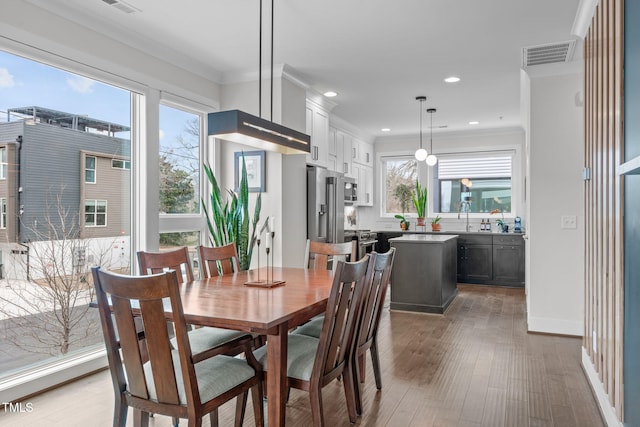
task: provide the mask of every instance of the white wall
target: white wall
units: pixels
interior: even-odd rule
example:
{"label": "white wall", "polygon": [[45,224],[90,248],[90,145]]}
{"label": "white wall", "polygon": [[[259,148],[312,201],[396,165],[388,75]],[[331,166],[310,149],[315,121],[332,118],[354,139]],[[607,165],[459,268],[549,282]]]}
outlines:
{"label": "white wall", "polygon": [[[581,73],[538,77],[530,74],[530,143],[529,246],[528,321],[529,331],[576,335],[583,335],[584,279],[584,229],[582,172],[583,164],[583,110],[580,100],[583,82]],[[577,229],[562,229],[561,224],[562,216],[576,216]]]}

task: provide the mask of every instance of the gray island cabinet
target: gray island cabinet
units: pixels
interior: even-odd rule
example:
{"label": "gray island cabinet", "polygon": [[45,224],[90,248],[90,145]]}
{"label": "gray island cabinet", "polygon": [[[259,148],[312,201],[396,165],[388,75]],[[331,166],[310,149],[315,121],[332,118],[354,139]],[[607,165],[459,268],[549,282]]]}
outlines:
{"label": "gray island cabinet", "polygon": [[396,248],[391,280],[391,309],[432,313],[444,313],[457,294],[456,278],[457,272],[457,235],[412,234],[389,239],[390,246]]}

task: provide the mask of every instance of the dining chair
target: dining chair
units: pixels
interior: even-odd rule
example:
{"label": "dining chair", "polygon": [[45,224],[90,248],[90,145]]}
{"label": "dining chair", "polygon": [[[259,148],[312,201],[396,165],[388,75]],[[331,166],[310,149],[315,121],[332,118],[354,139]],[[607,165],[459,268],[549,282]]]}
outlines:
{"label": "dining chair", "polygon": [[[341,243],[329,243],[313,241],[308,239],[305,252],[305,268],[314,269],[329,269],[329,265],[335,268],[338,260],[343,260],[356,261],[357,241],[353,240],[349,242]],[[295,330],[296,333],[311,336],[318,338],[321,332],[323,320],[323,315],[319,315],[309,321]]]}
{"label": "dining chair", "polygon": [[[205,352],[219,352],[220,348],[224,348],[227,354],[233,355],[238,354],[246,343],[244,341],[252,341],[254,338],[250,333],[221,328],[211,327],[200,327],[189,331],[189,338],[193,352],[197,354]],[[177,272],[185,271],[185,276],[187,281],[194,281],[194,276],[191,266],[187,246],[179,249],[171,251],[158,253],[141,251],[137,253],[141,275],[155,274],[171,269]],[[177,274],[179,284],[183,284],[182,274]],[[175,346],[175,337],[171,341]]]}
{"label": "dining chair", "polygon": [[224,274],[228,274],[239,271],[239,264],[237,251],[235,243],[231,243],[226,245],[217,247],[198,246],[197,250],[199,258],[201,273],[202,278],[207,278]]}
{"label": "dining chair", "polygon": [[331,269],[335,270],[338,260],[349,261],[356,261],[357,253],[357,242],[353,240],[349,242],[341,243],[329,243],[313,241],[308,239],[306,244],[304,264],[305,268],[314,269]]}
{"label": "dining chair", "polygon": [[361,383],[365,382],[366,363],[366,351],[370,351],[376,386],[379,391],[382,387],[381,375],[377,342],[377,332],[389,282],[395,254],[395,248],[391,248],[388,252],[382,253],[372,252],[374,260],[371,264],[367,275],[366,294],[364,298],[357,333],[356,344],[354,354],[354,361],[351,365],[354,370],[356,401],[356,406],[358,414],[362,413]]}
{"label": "dining chair", "polygon": [[[203,416],[209,413],[211,426],[217,426],[217,412],[219,406],[236,397],[236,426],[242,425],[248,391],[251,389],[256,425],[264,425],[262,377],[261,366],[254,357],[248,344],[245,348],[245,359],[218,354],[212,357],[199,358],[192,352],[180,296],[180,287],[176,271],[171,271],[145,276],[125,276],[104,271],[95,266],[92,271],[100,317],[115,394],[114,427],[125,427],[129,407],[133,408],[134,426],[148,426],[150,413],[188,419],[188,426],[201,426]],[[175,326],[177,349],[171,345],[168,332],[164,326],[166,305],[163,299],[168,300]],[[142,339],[148,350],[148,362],[141,355],[138,344]],[[143,330],[138,330],[134,324],[136,317],[143,320]]]}
{"label": "dining chair", "polygon": [[[338,377],[342,376],[350,423],[356,423],[356,412],[354,372],[350,365],[353,361],[353,355],[358,314],[365,288],[364,283],[370,258],[367,254],[362,260],[355,262],[338,261],[323,321],[322,332],[319,339],[303,335],[289,334],[287,346],[287,382],[289,386],[309,392],[313,426],[324,426],[324,419],[322,407],[322,388]],[[266,371],[268,341],[266,345],[254,351],[256,357]]]}

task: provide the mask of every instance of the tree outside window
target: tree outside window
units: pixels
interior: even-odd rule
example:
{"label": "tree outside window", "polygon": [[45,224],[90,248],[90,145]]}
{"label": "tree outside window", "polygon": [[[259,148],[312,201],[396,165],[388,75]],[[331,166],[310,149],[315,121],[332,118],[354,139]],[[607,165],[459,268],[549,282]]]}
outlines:
{"label": "tree outside window", "polygon": [[395,156],[382,159],[382,166],[385,178],[384,185],[384,193],[383,214],[394,215],[394,214],[415,213],[415,209],[411,200],[403,206],[403,197],[400,197],[402,193],[406,193],[406,190],[413,191],[417,177],[417,162],[413,156]]}

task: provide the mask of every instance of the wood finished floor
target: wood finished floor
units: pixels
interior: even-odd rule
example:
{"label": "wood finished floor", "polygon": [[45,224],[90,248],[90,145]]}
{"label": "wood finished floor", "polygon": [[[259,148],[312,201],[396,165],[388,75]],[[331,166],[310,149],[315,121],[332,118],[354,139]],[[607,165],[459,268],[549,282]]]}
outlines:
{"label": "wood finished floor", "polygon": [[[367,379],[364,391],[364,412],[356,424],[362,426],[418,427],[437,426],[563,426],[603,426],[594,398],[580,366],[581,339],[526,333],[525,298],[523,289],[459,285],[459,295],[444,316],[384,311],[379,332],[383,387],[379,393],[375,388],[370,360],[367,365]],[[0,425],[5,427],[58,426],[110,426],[112,422],[112,390],[108,370],[27,400],[34,406],[31,413],[0,413]],[[325,422],[329,427],[349,426],[341,383],[335,382],[323,390]],[[287,426],[311,426],[311,418],[307,393],[293,390],[287,408]],[[233,426],[233,401],[221,407],[220,426]],[[155,416],[149,425],[156,427],[171,426],[169,417]],[[254,425],[249,405],[245,426]],[[206,417],[203,425],[209,425]]]}

